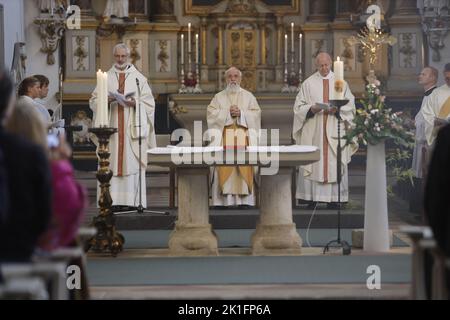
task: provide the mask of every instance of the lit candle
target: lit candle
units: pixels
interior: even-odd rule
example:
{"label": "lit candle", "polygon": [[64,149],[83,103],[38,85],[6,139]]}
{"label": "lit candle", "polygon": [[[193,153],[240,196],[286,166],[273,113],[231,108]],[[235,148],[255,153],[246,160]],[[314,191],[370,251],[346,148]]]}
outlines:
{"label": "lit candle", "polygon": [[191,49],[191,23],[188,23],[188,52],[190,55]]}
{"label": "lit candle", "polygon": [[291,52],[294,52],[294,23],[291,23]]}
{"label": "lit candle", "polygon": [[199,64],[199,36],[200,35],[196,34],[196,44],[195,42],[196,48],[195,46],[196,54],[196,63]]}
{"label": "lit candle", "polygon": [[343,100],[344,98],[344,91],[345,87],[344,76],[344,62],[340,60],[340,57],[337,57],[337,61],[334,62],[334,90],[333,99],[338,100]]}
{"label": "lit candle", "polygon": [[285,49],[285,62],[287,65],[288,59],[288,36],[289,35],[285,34],[285,47],[284,45]]}
{"label": "lit candle", "polygon": [[181,34],[181,63],[183,66],[184,62],[184,34]]}
{"label": "lit candle", "polygon": [[300,32],[299,37],[299,63],[302,63],[302,35]]}

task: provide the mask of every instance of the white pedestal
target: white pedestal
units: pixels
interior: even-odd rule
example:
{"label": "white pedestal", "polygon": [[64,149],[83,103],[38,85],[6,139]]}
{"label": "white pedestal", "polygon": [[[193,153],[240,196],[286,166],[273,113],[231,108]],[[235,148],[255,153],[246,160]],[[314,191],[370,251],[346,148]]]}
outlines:
{"label": "white pedestal", "polygon": [[261,176],[261,190],[260,195],[261,199],[260,204],[261,210],[260,220],[254,233],[251,239],[253,255],[278,254],[301,254],[302,240],[296,229],[295,222],[293,224],[291,187],[292,179],[292,168],[287,169],[281,168],[278,175],[270,176]]}
{"label": "white pedestal", "polygon": [[367,157],[366,179],[365,202],[364,242],[364,250],[375,252],[386,252],[390,249],[387,202],[386,164],[385,151],[385,142],[373,146],[368,144]]}
{"label": "white pedestal", "polygon": [[177,170],[178,178],[178,218],[175,229],[170,235],[169,246],[170,254],[179,256],[218,255],[218,243],[216,235],[212,232],[212,227],[209,223],[208,175],[209,168],[193,169],[180,168]]}

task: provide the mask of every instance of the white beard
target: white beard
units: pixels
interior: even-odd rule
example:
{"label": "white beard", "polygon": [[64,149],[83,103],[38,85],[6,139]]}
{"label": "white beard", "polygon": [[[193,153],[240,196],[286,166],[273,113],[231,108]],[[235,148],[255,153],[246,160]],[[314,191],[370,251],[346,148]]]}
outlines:
{"label": "white beard", "polygon": [[115,64],[115,68],[119,69],[120,70],[125,70],[128,65],[128,61],[127,63],[121,64],[123,65]]}
{"label": "white beard", "polygon": [[238,93],[240,89],[240,85],[238,84],[233,84],[229,83],[226,88],[227,92],[232,93]]}

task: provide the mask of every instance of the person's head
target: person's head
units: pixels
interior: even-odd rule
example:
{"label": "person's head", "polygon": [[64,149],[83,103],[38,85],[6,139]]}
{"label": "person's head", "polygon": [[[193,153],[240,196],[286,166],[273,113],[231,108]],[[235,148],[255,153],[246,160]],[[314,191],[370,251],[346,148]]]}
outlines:
{"label": "person's head", "polygon": [[445,65],[444,70],[444,78],[447,85],[448,86],[450,87],[450,63],[449,63]]}
{"label": "person's head", "polygon": [[242,74],[240,70],[235,67],[231,67],[225,72],[225,76],[227,84],[227,90],[228,90],[232,92],[236,92],[239,90],[242,78]]}
{"label": "person's head", "polygon": [[42,99],[46,98],[48,94],[49,88],[49,80],[46,76],[42,75],[34,75],[33,77],[37,79],[40,83],[40,93],[39,98]]}
{"label": "person's head", "polygon": [[18,135],[40,146],[45,150],[48,150],[47,141],[47,129],[39,113],[35,108],[31,108],[26,102],[19,102],[15,106],[10,118],[6,123],[5,128],[8,132]]}
{"label": "person's head", "polygon": [[424,87],[426,89],[427,89],[433,86],[437,83],[438,79],[438,71],[436,68],[432,67],[425,67],[421,72],[418,77],[418,83]]}
{"label": "person's head", "polygon": [[0,127],[4,125],[4,123],[8,120],[12,113],[15,101],[14,88],[14,84],[9,75],[6,71],[0,70]]}
{"label": "person's head", "polygon": [[331,70],[332,62],[331,56],[326,52],[322,52],[317,55],[315,63],[316,63],[316,67],[321,76],[324,77],[328,76]]}
{"label": "person's head", "polygon": [[124,70],[128,64],[128,62],[130,54],[130,49],[123,43],[118,43],[113,49],[113,54],[115,63],[115,67],[121,70]]}
{"label": "person's head", "polygon": [[40,83],[38,79],[34,77],[28,77],[24,79],[23,79],[19,86],[18,91],[18,95],[21,96],[28,96],[32,98],[33,99],[39,98],[40,94]]}

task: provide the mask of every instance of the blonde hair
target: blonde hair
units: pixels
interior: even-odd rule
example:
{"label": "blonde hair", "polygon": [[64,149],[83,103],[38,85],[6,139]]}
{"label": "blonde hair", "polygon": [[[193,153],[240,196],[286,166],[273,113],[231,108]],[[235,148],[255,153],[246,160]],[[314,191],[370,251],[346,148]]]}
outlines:
{"label": "blonde hair", "polygon": [[34,108],[28,104],[23,102],[18,102],[13,110],[12,114],[6,124],[5,129],[9,132],[20,136],[42,147],[48,154],[47,137],[47,129],[38,111]]}

